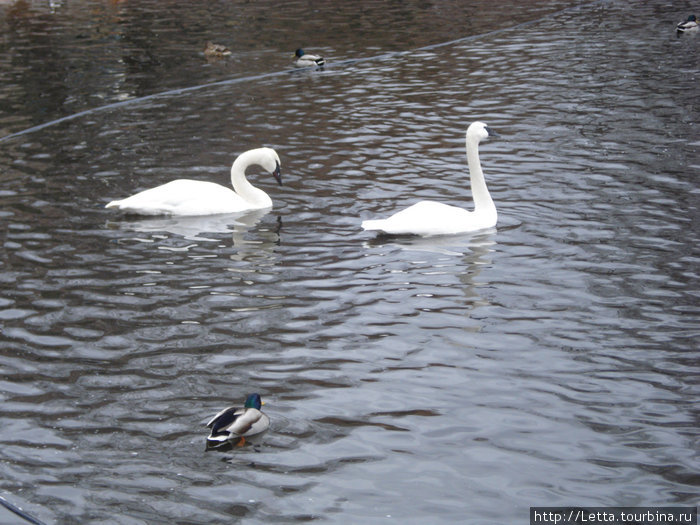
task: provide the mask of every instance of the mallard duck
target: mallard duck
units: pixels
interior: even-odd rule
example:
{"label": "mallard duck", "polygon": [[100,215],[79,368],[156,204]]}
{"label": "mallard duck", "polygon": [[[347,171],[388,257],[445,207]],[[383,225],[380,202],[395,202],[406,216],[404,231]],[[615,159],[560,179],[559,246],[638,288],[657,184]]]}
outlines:
{"label": "mallard duck", "polygon": [[700,27],[698,23],[697,19],[695,15],[689,15],[686,21],[680,22],[677,26],[677,34],[689,32],[693,32],[698,31]]}
{"label": "mallard duck", "polygon": [[293,63],[295,67],[323,67],[325,64],[325,60],[322,56],[316,55],[306,54],[303,49],[300,48],[295,51]]}
{"label": "mallard duck", "polygon": [[218,413],[205,425],[211,429],[207,442],[207,448],[217,447],[227,444],[238,446],[244,445],[247,438],[259,435],[268,430],[270,423],[269,417],[260,410],[263,403],[260,394],[254,393],[248,395],[242,408],[233,406],[224,409]]}
{"label": "mallard duck", "polygon": [[225,46],[220,44],[216,44],[210,41],[209,40],[206,44],[204,51],[204,55],[208,58],[223,58],[231,55],[231,51]]}

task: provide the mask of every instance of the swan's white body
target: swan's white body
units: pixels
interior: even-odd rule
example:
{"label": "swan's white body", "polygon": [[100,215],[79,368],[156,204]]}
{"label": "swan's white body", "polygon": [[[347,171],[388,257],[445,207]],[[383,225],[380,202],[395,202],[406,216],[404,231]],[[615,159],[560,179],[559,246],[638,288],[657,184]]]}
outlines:
{"label": "swan's white body", "polygon": [[272,207],[272,200],[265,192],[253,186],[245,177],[245,169],[251,165],[259,165],[274,175],[280,185],[280,162],[277,154],[272,148],[259,148],[244,152],[234,162],[231,168],[231,178],[233,190],[215,183],[185,179],[179,179],[151,189],[145,190],[127,198],[107,203],[106,208],[115,208],[130,213],[144,215],[166,215],[189,216],[235,213]]}
{"label": "swan's white body", "polygon": [[293,63],[295,67],[323,67],[325,64],[325,60],[322,56],[310,54],[306,54],[303,49],[297,49],[295,53]]}
{"label": "swan's white body", "polygon": [[496,135],[483,122],[473,122],[466,131],[466,148],[474,206],[474,211],[433,201],[421,201],[385,219],[362,221],[362,228],[366,230],[375,230],[394,235],[411,234],[425,236],[465,233],[493,227],[497,222],[497,211],[486,186],[478,154],[478,143],[491,135]]}

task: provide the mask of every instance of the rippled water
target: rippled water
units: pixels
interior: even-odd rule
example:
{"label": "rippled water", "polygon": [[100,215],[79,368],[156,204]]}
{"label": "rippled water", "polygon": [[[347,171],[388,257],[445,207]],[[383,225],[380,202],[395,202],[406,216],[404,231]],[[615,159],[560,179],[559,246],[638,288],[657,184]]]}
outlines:
{"label": "rippled water", "polygon": [[[163,14],[146,0],[137,3],[41,6],[19,2],[0,5],[4,16],[2,129],[8,138],[0,143],[2,236],[0,390],[4,415],[0,438],[0,493],[48,523],[198,523],[326,521],[340,523],[489,523],[524,522],[530,505],[696,505],[698,491],[699,198],[696,181],[700,167],[698,38],[676,38],[672,28],[689,14],[664,2],[516,3],[405,4],[405,9],[367,2],[355,19],[342,6],[293,3],[275,13],[201,7],[182,16],[186,5],[167,4]],[[229,165],[239,152],[262,145],[274,146],[282,159],[283,188],[256,171],[249,178],[272,195],[274,210],[238,217],[134,220],[102,208],[107,201],[180,177],[227,182]],[[463,131],[479,118],[503,137],[481,145],[483,170],[499,211],[499,228],[474,235],[427,239],[387,239],[361,232],[359,220],[380,217],[422,197],[469,205]],[[204,452],[205,423],[213,413],[251,391],[262,393],[272,424],[261,445],[226,453]],[[330,60],[325,71],[288,72],[288,57],[302,37]],[[209,38],[236,48],[231,61],[206,63],[197,46]],[[68,116],[64,121],[24,133],[25,129]],[[46,54],[63,66],[40,68]],[[634,25],[619,23],[633,11]],[[0,509],[2,523],[15,519]]]}

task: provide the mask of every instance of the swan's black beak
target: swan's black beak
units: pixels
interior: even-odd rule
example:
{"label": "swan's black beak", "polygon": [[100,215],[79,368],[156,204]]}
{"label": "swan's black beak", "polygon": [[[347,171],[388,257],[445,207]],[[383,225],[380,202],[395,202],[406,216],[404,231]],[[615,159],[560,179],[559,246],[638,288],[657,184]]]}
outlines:
{"label": "swan's black beak", "polygon": [[499,138],[501,136],[491,128],[487,126],[485,126],[485,130],[487,131],[489,137]]}
{"label": "swan's black beak", "polygon": [[273,173],[273,176],[280,186],[282,186],[281,176],[280,165],[279,163],[276,163],[276,167]]}

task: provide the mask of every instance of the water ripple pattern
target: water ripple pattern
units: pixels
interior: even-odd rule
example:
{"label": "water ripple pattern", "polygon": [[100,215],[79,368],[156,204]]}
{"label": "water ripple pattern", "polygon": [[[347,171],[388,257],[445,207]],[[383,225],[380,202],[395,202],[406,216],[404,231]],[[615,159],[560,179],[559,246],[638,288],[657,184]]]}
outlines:
{"label": "water ripple pattern", "polygon": [[[271,75],[261,73],[276,59],[270,49],[239,51],[227,64],[205,64],[204,89],[176,90],[174,71],[157,87],[129,94],[139,100],[93,112],[92,98],[65,110],[73,117],[5,141],[0,145],[2,230],[0,393],[5,417],[0,436],[0,491],[46,523],[201,523],[321,521],[335,523],[375,523],[391,518],[408,523],[505,523],[525,520],[531,505],[695,505],[697,498],[697,341],[699,336],[698,111],[698,38],[676,38],[673,28],[683,16],[666,3],[611,1],[576,6],[503,31],[478,1],[474,13],[490,31],[477,38],[418,40],[407,54],[399,41],[367,42],[366,61],[350,62],[353,53],[329,50],[340,67]],[[239,152],[263,145],[274,147],[281,157],[284,187],[256,169],[248,177],[272,196],[274,210],[236,216],[136,219],[112,213],[104,203],[182,176],[228,184],[228,166]],[[384,215],[425,198],[462,206],[470,203],[463,132],[476,119],[486,121],[502,138],[481,144],[481,163],[499,214],[498,228],[473,235],[426,239],[376,237],[360,230],[360,220]],[[252,391],[262,393],[272,424],[261,445],[225,453],[205,452],[205,423],[215,412]],[[68,116],[57,109],[46,117],[2,118],[5,135]],[[253,67],[245,82],[218,82],[213,68],[240,68],[247,58]],[[161,67],[144,54],[131,72]],[[354,29],[360,34],[371,20],[360,18]],[[390,24],[410,23],[397,11]],[[618,22],[633,11],[634,27]]]}

